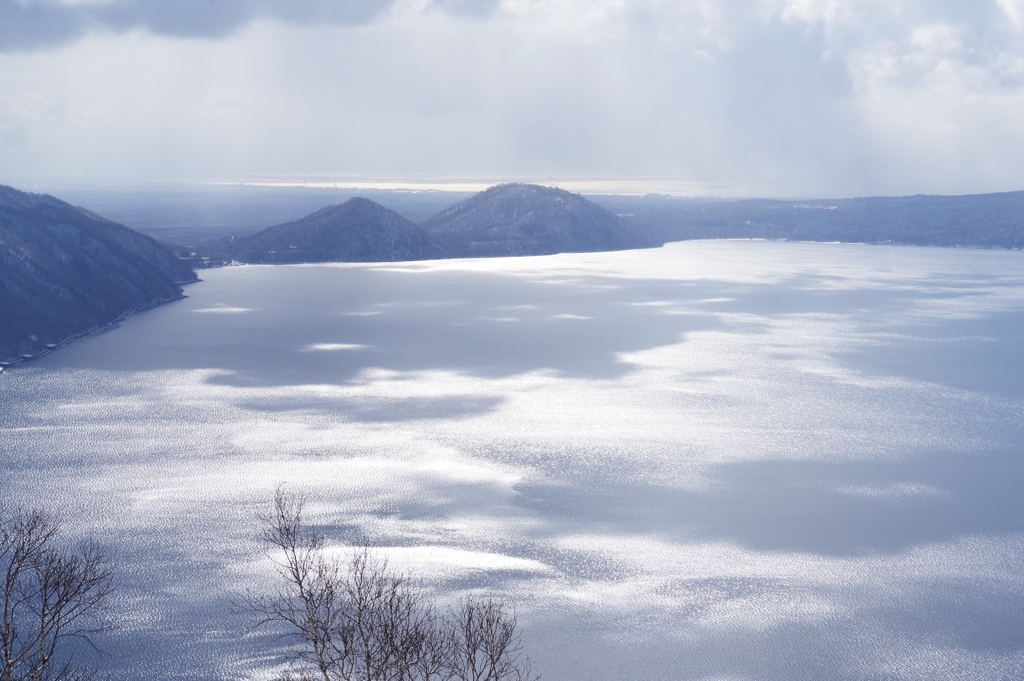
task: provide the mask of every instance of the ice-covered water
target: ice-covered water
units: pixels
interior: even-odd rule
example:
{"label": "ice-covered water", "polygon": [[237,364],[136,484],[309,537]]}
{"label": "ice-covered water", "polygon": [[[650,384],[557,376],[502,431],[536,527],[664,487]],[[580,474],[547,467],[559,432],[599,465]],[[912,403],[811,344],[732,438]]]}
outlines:
{"label": "ice-covered water", "polygon": [[474,261],[235,268],[207,271],[186,300],[133,316],[116,331],[92,336],[0,376],[0,449],[3,493],[9,502],[46,507],[67,518],[70,532],[95,534],[115,553],[121,572],[119,634],[106,638],[103,665],[119,679],[257,678],[276,661],[268,637],[247,635],[229,603],[246,589],[266,586],[256,518],[280,483],[308,494],[313,521],[339,543],[364,533],[441,595],[476,589],[516,601],[534,666],[550,681],[632,679],[1018,679],[1024,672],[1024,252],[732,241],[679,243],[647,251]]}

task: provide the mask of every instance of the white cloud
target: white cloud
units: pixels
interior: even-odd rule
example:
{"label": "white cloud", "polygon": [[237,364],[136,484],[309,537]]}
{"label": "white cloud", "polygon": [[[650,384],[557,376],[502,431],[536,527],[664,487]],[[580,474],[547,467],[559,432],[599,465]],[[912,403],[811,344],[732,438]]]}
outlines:
{"label": "white cloud", "polygon": [[[227,4],[222,15],[195,14],[190,23],[156,23],[154,9],[126,2],[66,7],[31,5],[58,13],[10,36],[19,45],[38,33],[35,51],[0,54],[0,169],[5,181],[87,175],[209,178],[298,173],[552,176],[562,179],[691,179],[743,188],[748,192],[790,195],[994,191],[1024,186],[1024,123],[1017,114],[1024,94],[1024,49],[1019,40],[1021,1],[995,0],[966,8],[911,0],[690,0],[504,0],[500,2],[401,2],[359,19],[336,16],[313,0],[280,11],[261,4]],[[93,17],[61,29],[56,15]],[[0,0],[0,15],[11,10],[13,0]]]}
{"label": "white cloud", "polygon": [[1019,29],[1024,27],[1024,1],[1020,0],[997,0],[998,4],[1015,27]]}
{"label": "white cloud", "polygon": [[630,5],[624,0],[505,0],[501,3],[499,18],[513,22],[520,30],[558,42],[567,41],[594,44],[621,37],[628,28],[625,24],[626,14]]}

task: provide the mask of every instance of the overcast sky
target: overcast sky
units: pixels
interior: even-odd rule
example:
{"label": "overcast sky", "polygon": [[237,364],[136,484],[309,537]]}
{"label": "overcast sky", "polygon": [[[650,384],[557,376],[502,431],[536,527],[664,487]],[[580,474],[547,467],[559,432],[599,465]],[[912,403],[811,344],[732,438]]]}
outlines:
{"label": "overcast sky", "polygon": [[503,179],[628,181],[714,193],[799,196],[980,192],[1024,189],[1024,0],[0,0],[0,183],[161,179],[329,178],[337,179]]}

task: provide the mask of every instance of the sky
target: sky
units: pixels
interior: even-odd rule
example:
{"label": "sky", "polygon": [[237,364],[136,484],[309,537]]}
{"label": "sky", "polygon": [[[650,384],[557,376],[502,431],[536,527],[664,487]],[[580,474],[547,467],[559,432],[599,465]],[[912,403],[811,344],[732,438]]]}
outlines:
{"label": "sky", "polygon": [[528,181],[670,193],[759,196],[848,196],[927,193],[958,194],[1024,189],[1024,0],[0,0],[0,184],[187,181],[429,184]]}

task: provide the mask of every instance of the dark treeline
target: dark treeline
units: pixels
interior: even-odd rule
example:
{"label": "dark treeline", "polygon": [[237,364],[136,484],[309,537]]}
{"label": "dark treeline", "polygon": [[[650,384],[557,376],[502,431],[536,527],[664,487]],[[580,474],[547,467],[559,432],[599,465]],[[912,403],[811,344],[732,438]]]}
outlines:
{"label": "dark treeline", "polygon": [[700,202],[654,197],[618,203],[619,212],[631,212],[628,218],[638,229],[663,242],[700,239],[741,238],[785,239],[789,240],[957,247],[1024,248],[1024,192],[957,196],[917,196],[785,201],[757,199],[733,201]]}

